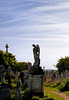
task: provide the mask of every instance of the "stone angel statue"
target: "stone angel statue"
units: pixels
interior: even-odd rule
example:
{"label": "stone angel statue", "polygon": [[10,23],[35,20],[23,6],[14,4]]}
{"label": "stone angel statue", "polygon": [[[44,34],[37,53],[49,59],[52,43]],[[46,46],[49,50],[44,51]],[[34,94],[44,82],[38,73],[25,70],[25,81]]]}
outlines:
{"label": "stone angel statue", "polygon": [[38,44],[34,45],[36,44],[31,45],[33,46],[33,50],[34,60],[35,61],[33,65],[33,66],[37,66],[35,67],[39,66],[40,62],[40,48]]}

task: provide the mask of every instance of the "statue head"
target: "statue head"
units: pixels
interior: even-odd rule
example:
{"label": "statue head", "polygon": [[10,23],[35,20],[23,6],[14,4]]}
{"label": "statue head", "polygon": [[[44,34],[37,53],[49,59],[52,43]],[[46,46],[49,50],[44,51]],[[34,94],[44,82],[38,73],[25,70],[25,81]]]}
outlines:
{"label": "statue head", "polygon": [[33,47],[35,47],[35,44],[32,44]]}

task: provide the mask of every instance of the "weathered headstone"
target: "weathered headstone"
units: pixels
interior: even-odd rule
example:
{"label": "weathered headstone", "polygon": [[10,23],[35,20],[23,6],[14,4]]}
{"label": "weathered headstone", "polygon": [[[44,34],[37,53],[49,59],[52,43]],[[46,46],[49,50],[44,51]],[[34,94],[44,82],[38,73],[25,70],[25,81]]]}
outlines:
{"label": "weathered headstone", "polygon": [[61,82],[63,82],[63,73],[61,71]]}
{"label": "weathered headstone", "polygon": [[45,67],[43,67],[44,75],[44,83],[46,80],[46,72]]}
{"label": "weathered headstone", "polygon": [[8,65],[7,71],[7,75],[8,83],[11,87],[11,76],[12,70],[10,65]]}
{"label": "weathered headstone", "polygon": [[5,83],[5,70],[6,72],[4,65],[0,65],[0,75],[1,79],[0,92],[0,100],[10,100],[10,88],[7,83],[6,85]]}
{"label": "weathered headstone", "polygon": [[0,74],[1,80],[1,84],[4,84],[5,82],[5,69],[4,65],[0,65]]}
{"label": "weathered headstone", "polygon": [[21,79],[19,77],[17,84],[15,95],[15,100],[21,100],[22,96],[21,89]]}
{"label": "weathered headstone", "polygon": [[52,76],[52,81],[54,81],[56,77],[56,76],[55,72]]}
{"label": "weathered headstone", "polygon": [[65,73],[66,78],[68,78],[68,72],[69,72],[66,68]]}

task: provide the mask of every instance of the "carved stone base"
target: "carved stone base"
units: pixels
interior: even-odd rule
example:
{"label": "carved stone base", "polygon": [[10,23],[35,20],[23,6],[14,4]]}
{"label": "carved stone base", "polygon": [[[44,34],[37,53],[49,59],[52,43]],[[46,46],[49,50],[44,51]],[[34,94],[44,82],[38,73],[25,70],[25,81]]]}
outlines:
{"label": "carved stone base", "polygon": [[43,75],[29,75],[29,85],[30,93],[31,91],[32,95],[36,95],[42,97],[44,96],[44,92],[43,79]]}

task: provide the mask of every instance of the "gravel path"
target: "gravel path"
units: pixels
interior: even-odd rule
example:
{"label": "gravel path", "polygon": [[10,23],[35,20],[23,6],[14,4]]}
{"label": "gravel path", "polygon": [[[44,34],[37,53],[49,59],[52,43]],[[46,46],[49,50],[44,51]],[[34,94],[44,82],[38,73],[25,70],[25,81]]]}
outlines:
{"label": "gravel path", "polygon": [[47,90],[45,91],[49,91],[55,93],[59,95],[65,100],[69,100],[69,95],[68,97],[65,93],[53,91]]}

